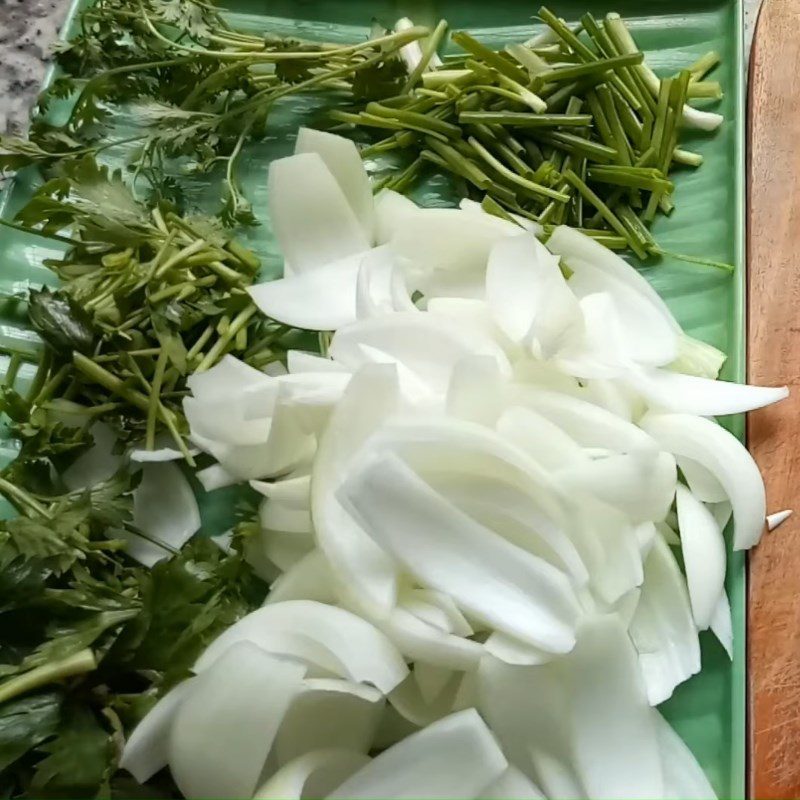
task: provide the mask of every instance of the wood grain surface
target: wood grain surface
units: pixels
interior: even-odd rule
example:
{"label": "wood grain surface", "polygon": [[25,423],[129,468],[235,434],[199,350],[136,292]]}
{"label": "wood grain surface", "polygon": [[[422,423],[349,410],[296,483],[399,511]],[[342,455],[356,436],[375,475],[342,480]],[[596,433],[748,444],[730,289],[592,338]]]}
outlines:
{"label": "wood grain surface", "polygon": [[789,384],[793,390],[789,400],[751,415],[748,424],[748,444],[765,478],[769,511],[794,508],[798,512],[773,533],[767,534],[750,556],[748,628],[749,791],[752,798],[800,798],[800,0],[765,0],[757,25],[750,64],[750,88],[748,114],[748,381],[765,385]]}

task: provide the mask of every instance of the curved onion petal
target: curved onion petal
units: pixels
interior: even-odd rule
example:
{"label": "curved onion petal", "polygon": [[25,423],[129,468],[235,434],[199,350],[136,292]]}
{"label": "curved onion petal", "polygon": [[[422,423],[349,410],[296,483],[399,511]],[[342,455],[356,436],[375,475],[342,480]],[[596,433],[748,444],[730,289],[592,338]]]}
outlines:
{"label": "curved onion petal", "polygon": [[322,267],[331,262],[368,250],[372,244],[338,184],[323,160],[317,153],[303,153],[273,161],[270,166],[268,182],[269,218],[282,254],[296,274]]}
{"label": "curved onion petal", "polygon": [[562,257],[569,266],[573,260],[580,260],[593,266],[607,275],[625,283],[629,287],[635,291],[647,302],[659,310],[661,314],[676,334],[682,334],[681,329],[664,301],[645,277],[617,254],[575,229],[562,225],[555,229],[547,242],[547,248],[553,253]]}
{"label": "curved onion petal", "polygon": [[474,708],[449,716],[412,735],[381,754],[339,787],[330,797],[354,800],[361,798],[475,798],[483,788],[501,775],[508,765],[493,736]]}
{"label": "curved onion petal", "polygon": [[495,631],[488,638],[485,644],[486,652],[503,662],[512,665],[538,665],[546,663],[553,659],[553,654],[549,653],[501,632]]}
{"label": "curved onion petal", "polygon": [[484,645],[480,642],[444,631],[417,616],[411,611],[406,609],[401,601],[400,605],[392,610],[386,615],[366,615],[393,643],[406,657],[415,662],[424,662],[455,670],[470,670],[475,668],[485,652]]}
{"label": "curved onion petal", "polygon": [[310,506],[310,474],[300,474],[271,482],[253,480],[249,482],[251,487],[261,494],[289,508],[296,510],[308,510]]}
{"label": "curved onion petal", "polygon": [[670,454],[649,451],[632,451],[626,454],[611,454],[605,458],[587,459],[563,468],[555,474],[567,492],[588,492],[600,500],[622,511],[634,523],[663,520],[674,499],[677,476],[675,460]]}
{"label": "curved onion petal", "polygon": [[596,448],[604,448],[616,452],[630,452],[638,450],[658,449],[654,439],[640,428],[608,411],[590,402],[554,391],[519,386],[514,400],[519,405],[531,408],[548,419],[583,447]]}
{"label": "curved onion petal", "polygon": [[459,636],[470,636],[474,633],[473,628],[450,596],[444,593],[422,588],[411,588],[401,592],[398,601],[398,607],[402,608],[446,632],[452,632]]}
{"label": "curved onion petal", "polygon": [[674,361],[678,352],[678,335],[673,326],[672,319],[664,314],[661,307],[648,301],[626,281],[606,272],[594,263],[575,258],[567,260],[573,274],[568,282],[569,289],[580,299],[597,294],[611,296],[620,333],[618,344],[624,347],[629,357],[636,362],[653,366],[662,366]]}
{"label": "curved onion petal", "polygon": [[312,512],[318,545],[324,554],[340,588],[358,604],[374,607],[380,615],[385,615],[394,606],[397,592],[397,575],[393,562],[375,543],[343,507],[336,494],[352,458],[372,432],[397,411],[400,400],[397,370],[390,365],[368,365],[353,377],[342,399],[333,412],[328,426],[320,440],[312,471]]}
{"label": "curved onion petal", "polygon": [[[199,508],[190,484],[181,471],[173,462],[143,464],[142,480],[133,492],[133,522],[135,527],[152,539],[167,546],[168,550],[178,550],[201,526]],[[143,564],[152,565],[149,547],[146,553],[140,549],[151,543],[137,537],[130,540],[128,552],[135,558],[141,558]],[[154,552],[155,560],[169,556],[169,551]]]}
{"label": "curved onion petal", "polygon": [[506,378],[502,375],[496,359],[489,356],[478,355],[467,357],[456,363],[453,369],[447,392],[446,405],[448,414],[455,417],[493,427],[502,411],[504,404]]}
{"label": "curved onion petal", "polygon": [[339,749],[327,749],[314,751],[301,756],[285,765],[262,785],[255,793],[253,800],[301,800],[305,798],[321,798],[326,796],[340,784],[369,762],[369,757],[361,753]]}
{"label": "curved onion petal", "polygon": [[517,767],[509,766],[502,775],[482,790],[478,796],[481,798],[501,800],[544,800],[544,795]]}
{"label": "curved onion petal", "polygon": [[312,270],[257,284],[247,288],[248,293],[261,312],[272,319],[289,326],[318,331],[330,331],[357,320],[356,297],[357,279],[362,262],[370,256],[370,252],[358,252],[321,266]]}
{"label": "curved onion petal", "polygon": [[462,359],[471,355],[485,355],[494,357],[503,373],[510,374],[510,369],[506,356],[494,341],[478,332],[471,331],[438,314],[422,314],[414,312],[400,312],[391,315],[366,319],[338,330],[331,341],[329,352],[334,359],[353,369],[361,367],[366,361],[362,347],[366,346],[382,352],[391,359],[404,365],[425,384],[443,397],[446,393],[453,367]]}
{"label": "curved onion petal", "polygon": [[338,669],[342,676],[356,682],[371,683],[386,694],[404,679],[408,671],[398,651],[386,637],[372,625],[346,610],[316,602],[297,600],[265,606],[249,614],[229,628],[214,641],[199,658],[194,668],[197,673],[207,670],[237,642],[248,641],[269,652],[306,659],[326,669]]}
{"label": "curved onion petal", "polygon": [[505,410],[497,422],[497,431],[504,438],[520,447],[546,469],[555,470],[573,465],[585,460],[582,448],[560,427],[532,409],[521,406],[513,406]]}
{"label": "curved onion petal", "polygon": [[336,600],[335,588],[332,574],[323,554],[318,549],[314,549],[295,562],[289,569],[284,572],[271,584],[269,593],[265,601],[265,605],[271,605],[291,600],[310,600],[328,604],[335,604]]}
{"label": "curved onion petal", "polygon": [[574,763],[590,798],[663,798],[663,784],[659,750],[652,714],[637,665],[636,655],[624,627],[616,616],[605,616],[587,620],[579,632],[577,645],[567,661],[568,687],[572,709],[570,734],[574,755]]}
{"label": "curved onion petal", "polygon": [[782,524],[793,514],[793,510],[788,509],[767,515],[766,522],[768,531],[773,531]]}
{"label": "curved onion petal", "polygon": [[[543,226],[529,218],[511,213],[509,215],[520,228],[537,236],[541,235],[544,231]],[[482,204],[468,198],[462,198],[459,203],[459,208],[466,212],[493,216],[483,208]]]}
{"label": "curved onion petal", "polygon": [[477,675],[477,708],[499,740],[504,752],[511,763],[542,788],[547,796],[561,798],[583,798],[588,796],[575,771],[572,753],[569,720],[570,702],[564,677],[563,663],[558,661],[540,666],[511,666],[488,656],[481,662]]}
{"label": "curved onion petal", "polygon": [[694,460],[711,472],[724,488],[733,507],[734,529],[734,549],[739,550],[751,547],[758,542],[763,531],[766,512],[766,502],[764,485],[757,466],[752,457],[736,437],[713,422],[701,417],[648,413],[641,422],[642,428],[658,440],[662,447],[678,457],[686,457]]}
{"label": "curved onion petal", "polygon": [[234,386],[237,391],[262,387],[271,384],[270,377],[231,355],[224,355],[218,363],[206,371],[193,373],[187,377],[186,382],[194,397],[198,399],[210,402],[220,400],[225,401],[230,399],[231,391]]}
{"label": "curved onion petal", "polygon": [[376,241],[378,245],[386,244],[394,237],[398,230],[404,227],[419,211],[418,206],[408,197],[392,190],[383,189],[376,195],[374,200]]}
{"label": "curved onion petal", "polygon": [[269,756],[268,766],[280,767],[300,756],[317,750],[338,747],[351,751],[365,753],[369,750],[380,720],[384,705],[384,698],[381,692],[372,687],[344,680],[307,678],[291,703],[282,721]]}
{"label": "curved onion petal", "polygon": [[423,690],[415,672],[419,665],[415,665],[413,673],[389,694],[388,699],[391,704],[403,718],[417,726],[424,727],[450,714],[454,711],[464,673],[437,667],[443,671],[447,678],[437,693],[430,696]]}
{"label": "curved onion petal", "polygon": [[692,493],[700,501],[710,503],[718,503],[727,502],[728,496],[724,488],[713,474],[702,465],[692,459],[678,456],[676,461]]}
{"label": "curved onion petal", "polygon": [[725,544],[720,530],[711,512],[682,485],[677,486],[677,512],[689,594],[694,619],[699,631],[709,627],[720,596],[724,591],[724,584],[726,563]]}
{"label": "curved onion petal", "polygon": [[330,358],[314,353],[297,350],[289,350],[287,353],[287,360],[288,372],[291,374],[299,374],[324,372],[349,373],[348,369]]}
{"label": "curved onion petal", "polygon": [[414,665],[412,676],[418,687],[421,695],[424,701],[429,703],[434,701],[437,697],[441,695],[447,684],[454,674],[453,670],[427,663],[419,662]]}
{"label": "curved onion petal", "polygon": [[119,767],[131,773],[139,783],[143,783],[168,764],[168,741],[175,713],[194,685],[196,678],[189,678],[176,686],[160,699],[136,727],[126,743],[121,757]]}
{"label": "curved onion petal", "polygon": [[629,372],[626,379],[632,388],[642,395],[651,408],[670,412],[691,414],[701,416],[717,416],[742,413],[764,407],[789,397],[788,387],[765,387],[745,385],[680,374],[669,370],[643,369]]}
{"label": "curved onion petal", "polygon": [[657,710],[653,710],[653,714],[661,756],[661,761],[664,778],[664,800],[716,800],[717,796],[694,755],[681,738]]}
{"label": "curved onion petal", "polygon": [[669,698],[677,686],[700,670],[700,651],[697,630],[693,618],[685,580],[668,545],[659,536],[655,541],[645,564],[645,576],[639,603],[629,629],[631,637],[639,654],[639,661],[651,705],[657,705]]}
{"label": "curved onion petal", "polygon": [[197,677],[191,689],[176,711],[169,737],[169,763],[173,778],[184,796],[189,798],[252,797],[275,736],[291,702],[301,688],[305,666],[276,658],[249,642],[239,641],[230,648],[204,673]]}
{"label": "curved onion petal", "polygon": [[388,246],[384,245],[375,248],[365,255],[360,264],[356,283],[355,304],[355,317],[359,319],[391,313],[395,311],[419,311],[412,302],[405,284],[405,279],[393,252]]}
{"label": "curved onion petal", "polygon": [[371,185],[360,154],[356,145],[352,140],[330,133],[304,127],[299,127],[294,153],[315,153],[320,156],[341,190],[355,217],[360,223],[366,237],[371,243],[374,238],[374,204]]}
{"label": "curved onion petal", "polygon": [[[420,267],[419,277],[421,282],[415,286],[431,297],[431,288],[451,282],[456,285],[459,280],[473,280],[483,294],[483,281],[488,257],[492,247],[498,240],[511,236],[526,235],[517,225],[489,215],[482,216],[452,208],[420,208],[414,214],[404,215],[401,224],[395,227],[390,243],[395,252]],[[459,296],[448,292],[445,296]]]}
{"label": "curved onion petal", "polygon": [[580,329],[582,318],[577,299],[568,287],[559,267],[559,261],[532,235],[516,235],[497,241],[490,251],[486,275],[486,296],[489,307],[497,324],[512,341],[531,340],[536,343],[537,354],[547,359],[557,350],[565,336],[576,328]]}
{"label": "curved onion petal", "polygon": [[344,483],[339,494],[375,541],[398,560],[425,585],[449,594],[463,610],[496,628],[552,652],[568,652],[574,644],[574,629],[578,613],[577,601],[565,576],[547,563],[516,547],[461,512],[435,492],[395,455],[385,454],[368,459]]}
{"label": "curved onion petal", "polygon": [[222,488],[234,485],[240,482],[239,477],[230,473],[219,464],[212,464],[212,465],[195,473],[195,476],[203,487],[206,492],[210,492]]}
{"label": "curved onion petal", "polygon": [[710,628],[725,650],[729,658],[733,659],[733,633],[730,604],[726,593],[724,590],[719,599],[712,618]]}

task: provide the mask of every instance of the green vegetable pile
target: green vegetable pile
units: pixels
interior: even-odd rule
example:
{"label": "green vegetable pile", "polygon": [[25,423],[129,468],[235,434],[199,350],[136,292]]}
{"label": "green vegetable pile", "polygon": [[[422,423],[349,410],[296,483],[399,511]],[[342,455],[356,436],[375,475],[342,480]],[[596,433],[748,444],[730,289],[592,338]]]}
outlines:
{"label": "green vegetable pile", "polygon": [[[248,201],[242,194],[236,171],[244,142],[264,136],[279,101],[302,92],[322,92],[333,102],[379,98],[396,92],[407,78],[402,64],[395,56],[399,48],[428,34],[426,28],[415,28],[389,35],[378,29],[372,38],[352,45],[328,44],[232,29],[218,9],[200,0],[99,0],[80,14],[82,33],[57,51],[57,62],[64,72],[41,94],[28,139],[0,138],[0,171],[34,163],[46,168],[87,154],[94,155],[122,145],[137,144],[129,164],[137,180],[142,178],[155,198],[183,201],[183,188],[166,166],[171,160],[182,159],[181,170],[199,173],[218,172],[222,186],[221,219],[228,225],[257,223]],[[122,134],[114,130],[114,107],[129,111],[137,128]],[[61,101],[69,99],[72,108],[60,117]]]}
{"label": "green vegetable pile", "polygon": [[[587,13],[573,29],[544,6],[538,13],[551,33],[526,45],[516,43],[497,53],[464,31],[453,33],[451,39],[464,53],[451,56],[443,68],[424,72],[426,60],[410,79],[406,92],[359,109],[332,111],[333,118],[344,125],[392,132],[363,151],[368,156],[398,151],[406,156],[407,167],[381,184],[399,191],[407,190],[431,165],[456,177],[462,194],[488,198],[487,209],[501,215],[518,214],[548,227],[567,223],[614,249],[629,248],[641,259],[660,251],[648,229],[657,212],[668,214],[673,210],[671,171],[675,165],[700,166],[703,157],[678,147],[680,125],[688,99],[694,97],[721,98],[719,83],[701,80],[720,60],[711,52],[673,77],[659,81],[643,64],[643,59],[620,16],[610,13],[602,23]],[[442,36],[447,27],[443,22],[435,30]]]}

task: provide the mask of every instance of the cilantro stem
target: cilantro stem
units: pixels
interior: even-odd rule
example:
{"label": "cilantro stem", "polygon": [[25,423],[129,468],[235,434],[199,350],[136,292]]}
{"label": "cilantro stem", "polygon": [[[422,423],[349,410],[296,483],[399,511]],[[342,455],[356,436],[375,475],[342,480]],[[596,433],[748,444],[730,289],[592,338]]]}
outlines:
{"label": "cilantro stem", "polygon": [[93,652],[89,647],[70,656],[35,668],[0,684],[0,704],[45,685],[71,677],[94,671],[97,667],[97,662]]}
{"label": "cilantro stem", "polygon": [[439,46],[447,31],[448,26],[446,20],[440,20],[433,32],[428,39],[422,49],[422,56],[410,74],[405,84],[402,89],[403,93],[409,92],[418,81],[427,68],[431,60],[438,50]]}
{"label": "cilantro stem", "polygon": [[0,492],[14,505],[23,513],[27,516],[31,516],[31,512],[48,520],[53,517],[48,510],[27,492],[4,478],[0,477]]}
{"label": "cilantro stem", "polygon": [[11,229],[21,232],[61,242],[75,246],[84,244],[81,240],[32,228],[6,220],[0,217],[0,224]]}
{"label": "cilantro stem", "polygon": [[168,360],[167,349],[162,345],[157,360],[152,383],[147,414],[146,427],[146,435],[145,446],[147,450],[153,450],[155,445],[155,434],[160,390]]}
{"label": "cilantro stem", "polygon": [[255,305],[251,304],[238,314],[231,322],[225,334],[220,337],[200,362],[196,368],[195,372],[201,372],[205,371],[215,364],[219,357],[224,353],[225,349],[234,338],[240,329],[244,327],[257,310]]}
{"label": "cilantro stem", "polygon": [[119,396],[146,413],[149,409],[149,400],[147,396],[131,388],[123,381],[81,353],[74,351],[73,356],[73,363],[77,370],[94,382],[98,383],[111,392]]}

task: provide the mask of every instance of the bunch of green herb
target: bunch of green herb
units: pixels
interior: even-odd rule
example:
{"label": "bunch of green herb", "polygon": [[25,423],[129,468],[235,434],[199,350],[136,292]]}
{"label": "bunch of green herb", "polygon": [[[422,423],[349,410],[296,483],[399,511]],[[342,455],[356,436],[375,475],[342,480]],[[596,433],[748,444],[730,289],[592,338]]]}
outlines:
{"label": "bunch of green herb", "polygon": [[[463,53],[447,57],[443,68],[425,71],[433,51],[428,48],[400,94],[385,100],[330,113],[344,130],[352,126],[382,131],[384,137],[364,150],[365,156],[397,152],[406,156],[407,167],[386,177],[382,185],[401,191],[407,190],[431,166],[454,176],[464,193],[487,198],[487,210],[502,215],[517,214],[545,225],[570,224],[612,248],[630,248],[640,259],[659,251],[648,229],[657,212],[669,214],[673,209],[671,171],[676,164],[700,166],[702,156],[678,148],[679,126],[689,97],[721,97],[719,84],[702,79],[719,61],[713,52],[672,78],[659,81],[643,64],[643,59],[618,14],[600,21],[587,12],[573,29],[545,7],[538,12],[550,32],[526,45],[511,45],[499,53],[462,31],[450,37]],[[447,25],[441,22],[436,30],[442,38]]]}
{"label": "bunch of green herb", "polygon": [[[256,223],[249,204],[241,192],[236,170],[245,142],[265,135],[273,109],[282,99],[303,92],[325,92],[334,102],[376,99],[397,92],[405,79],[404,67],[396,55],[400,47],[427,34],[423,27],[392,33],[379,32],[371,39],[348,45],[318,43],[283,37],[267,31],[249,32],[233,29],[219,10],[201,0],[99,0],[79,15],[81,33],[57,52],[57,60],[64,73],[43,92],[27,140],[7,138],[1,139],[0,170],[36,163],[42,166],[88,154],[93,155],[122,143],[138,142],[130,164],[137,177],[147,181],[158,198],[179,199],[182,189],[166,169],[171,159],[183,158],[182,169],[205,173],[217,168],[222,174],[222,219],[227,225]],[[137,128],[121,137],[111,126],[120,106],[131,111]],[[57,107],[65,99],[72,104],[64,119],[58,119]]]}
{"label": "bunch of green herb", "polygon": [[[168,776],[157,776],[154,786],[140,787],[117,768],[124,738],[164,692],[187,675],[192,663],[214,637],[263,601],[267,587],[256,578],[237,551],[227,555],[208,539],[195,539],[180,554],[145,571],[126,559],[114,532],[131,525],[130,477],[121,474],[88,492],[62,496],[45,501],[20,502],[22,517],[0,523],[0,782],[4,797],[120,797],[177,796]],[[241,535],[234,537],[235,547],[241,547]]]}
{"label": "bunch of green herb", "polygon": [[[46,183],[18,213],[14,226],[63,241],[68,247],[62,259],[45,262],[59,280],[58,290],[31,290],[27,299],[27,320],[45,344],[40,352],[12,352],[11,368],[0,401],[0,409],[23,427],[19,436],[33,440],[47,436],[59,412],[80,413],[85,419],[108,421],[122,443],[142,442],[151,450],[163,432],[193,462],[184,440],[189,430],[181,409],[188,374],[208,369],[229,352],[259,368],[281,357],[295,332],[259,316],[246,291],[256,276],[260,262],[251,252],[226,235],[219,222],[205,217],[181,217],[165,202],[148,210],[135,200],[119,174],[99,166],[89,156],[62,165],[59,176]],[[38,360],[38,373],[24,397],[13,389],[15,372],[24,359]]]}

